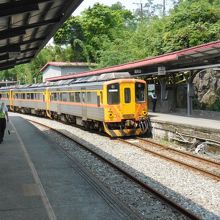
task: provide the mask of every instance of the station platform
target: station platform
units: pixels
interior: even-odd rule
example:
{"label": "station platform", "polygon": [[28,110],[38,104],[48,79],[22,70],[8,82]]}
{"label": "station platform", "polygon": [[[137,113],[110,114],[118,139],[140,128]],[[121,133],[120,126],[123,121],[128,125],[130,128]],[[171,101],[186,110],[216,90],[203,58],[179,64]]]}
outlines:
{"label": "station platform", "polygon": [[183,140],[187,137],[194,137],[198,139],[217,142],[215,143],[220,144],[220,120],[208,119],[193,116],[191,117],[169,113],[169,114],[153,112],[149,112],[149,116],[151,123],[152,128],[154,135],[160,137],[164,137],[169,140],[170,139],[174,138],[175,140],[174,136],[178,136],[179,139],[182,135]]}
{"label": "station platform", "polygon": [[[68,158],[60,148],[39,130],[27,121],[20,117],[15,116],[11,116],[9,126],[6,130],[4,141],[0,145],[0,219],[9,220],[23,220],[66,219],[83,220],[112,219],[139,219],[130,210],[106,190],[106,188],[92,178],[88,181],[84,176],[88,174],[78,164]],[[10,134],[6,131],[10,129]]]}

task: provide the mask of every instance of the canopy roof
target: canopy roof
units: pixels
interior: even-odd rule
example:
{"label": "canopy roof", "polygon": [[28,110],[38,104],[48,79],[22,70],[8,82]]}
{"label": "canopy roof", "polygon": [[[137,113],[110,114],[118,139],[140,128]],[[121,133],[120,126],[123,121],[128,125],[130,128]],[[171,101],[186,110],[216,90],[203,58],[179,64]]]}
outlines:
{"label": "canopy roof", "polygon": [[154,57],[147,58],[145,59],[123,64],[109,67],[95,70],[76,74],[72,74],[64,76],[58,77],[53,77],[46,79],[49,81],[54,81],[87,76],[92,75],[98,75],[103,73],[118,72],[128,72],[133,75],[151,75],[158,74],[158,67],[165,67],[166,72],[176,72],[180,71],[197,69],[201,69],[205,68],[209,66],[220,66],[220,41],[216,41],[186,49]]}
{"label": "canopy roof", "polygon": [[0,0],[0,70],[2,70],[14,67],[16,65],[29,62],[46,44],[64,22],[79,5],[83,0],[20,0],[16,1],[6,0]]}

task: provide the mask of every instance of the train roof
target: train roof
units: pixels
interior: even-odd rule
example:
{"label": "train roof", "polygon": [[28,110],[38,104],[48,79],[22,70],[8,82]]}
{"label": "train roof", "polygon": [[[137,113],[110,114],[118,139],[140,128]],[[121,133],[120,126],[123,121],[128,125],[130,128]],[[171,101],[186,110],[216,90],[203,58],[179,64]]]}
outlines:
{"label": "train roof", "polygon": [[115,79],[131,78],[131,75],[127,72],[114,72],[112,73],[107,73],[99,75],[89,76],[79,78],[64,80],[62,80],[54,82],[49,82],[30,84],[20,85],[16,85],[5,87],[0,88],[1,91],[11,89],[16,89],[14,90],[20,89],[18,90],[35,89],[40,89],[46,87],[57,87],[74,85],[79,84],[82,86],[85,86],[81,84],[96,83],[100,82],[99,85],[103,84],[106,80],[107,81]]}

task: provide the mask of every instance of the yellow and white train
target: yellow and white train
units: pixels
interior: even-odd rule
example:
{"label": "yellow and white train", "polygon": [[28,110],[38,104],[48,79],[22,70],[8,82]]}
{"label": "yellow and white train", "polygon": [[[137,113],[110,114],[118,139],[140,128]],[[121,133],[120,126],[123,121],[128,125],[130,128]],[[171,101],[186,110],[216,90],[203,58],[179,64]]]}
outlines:
{"label": "yellow and white train", "polygon": [[1,88],[0,91],[2,98],[11,111],[19,112],[27,114],[33,114],[41,116],[46,116],[52,119],[56,119],[83,126],[87,129],[95,129],[100,131],[104,131],[112,137],[119,137],[124,136],[139,135],[147,132],[148,126],[148,118],[147,97],[146,84],[145,80],[127,78],[125,79],[115,79],[100,81],[91,81],[90,79],[82,78],[83,79],[74,80],[55,85],[40,84]]}

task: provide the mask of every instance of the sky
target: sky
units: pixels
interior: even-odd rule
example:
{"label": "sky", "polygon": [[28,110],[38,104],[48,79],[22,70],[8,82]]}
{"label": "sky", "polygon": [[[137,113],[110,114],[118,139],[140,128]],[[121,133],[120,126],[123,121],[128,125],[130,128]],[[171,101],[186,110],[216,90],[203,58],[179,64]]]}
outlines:
{"label": "sky", "polygon": [[[122,2],[122,5],[126,7],[126,9],[128,9],[132,11],[138,7],[138,5],[133,3],[143,3],[143,5],[145,1],[143,0],[144,1],[136,0],[126,0],[126,3],[125,1],[115,0],[84,0],[80,5],[75,11],[73,14],[75,16],[80,14],[80,12],[81,12],[89,7],[95,5],[93,4],[98,3],[110,6],[115,3],[120,2]],[[162,3],[162,0],[161,1]]]}
{"label": "sky", "polygon": [[[95,5],[93,4],[98,3],[110,6],[115,3],[120,2],[121,2],[123,6],[125,6],[126,9],[128,9],[133,12],[135,10],[139,7],[139,9],[142,2],[143,6],[146,2],[147,4],[147,0],[125,0],[127,1],[119,0],[83,0],[83,1],[79,6],[73,13],[72,15],[75,16],[80,15],[81,12],[89,7]],[[170,2],[170,0],[165,0],[166,6],[166,8],[170,8],[171,7]],[[154,3],[157,4],[163,4],[163,0],[154,0]]]}

